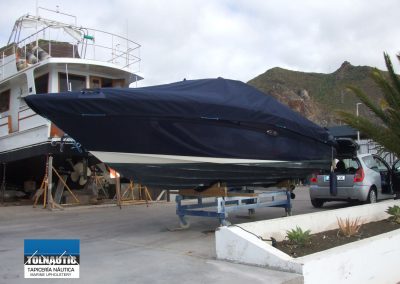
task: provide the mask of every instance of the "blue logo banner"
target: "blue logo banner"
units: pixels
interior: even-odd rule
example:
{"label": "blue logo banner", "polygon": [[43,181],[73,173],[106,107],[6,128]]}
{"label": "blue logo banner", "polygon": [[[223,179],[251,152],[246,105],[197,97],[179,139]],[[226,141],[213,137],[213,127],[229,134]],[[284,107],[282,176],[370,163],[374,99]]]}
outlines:
{"label": "blue logo banner", "polygon": [[79,278],[80,264],[80,239],[26,239],[24,242],[24,274],[25,278]]}
{"label": "blue logo banner", "polygon": [[24,255],[29,256],[34,254],[43,255],[62,255],[63,253],[69,255],[80,255],[80,239],[24,239]]}

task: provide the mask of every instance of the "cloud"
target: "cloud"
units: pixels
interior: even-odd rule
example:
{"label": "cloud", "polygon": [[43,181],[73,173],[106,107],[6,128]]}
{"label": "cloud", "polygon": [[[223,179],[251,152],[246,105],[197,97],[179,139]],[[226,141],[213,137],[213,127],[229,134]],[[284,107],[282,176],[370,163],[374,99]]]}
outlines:
{"label": "cloud", "polygon": [[[380,1],[374,0],[366,2],[362,0],[313,1],[245,0],[230,1],[226,0],[193,0],[189,1],[173,0],[137,0],[59,1],[40,0],[38,5],[54,9],[57,4],[61,10],[77,15],[79,24],[124,35],[128,33],[130,38],[141,44],[142,70],[145,77],[142,86],[195,78],[218,77],[232,78],[247,81],[270,68],[277,66],[301,71],[329,73],[335,71],[345,59],[355,65],[369,65],[385,69],[382,52],[387,50],[392,56],[400,51],[397,13],[400,8],[400,2],[393,0]],[[35,13],[35,1],[16,0],[11,2],[1,2],[0,6],[4,16],[0,20],[1,27],[0,40],[6,44],[12,25],[17,17],[27,12]]]}

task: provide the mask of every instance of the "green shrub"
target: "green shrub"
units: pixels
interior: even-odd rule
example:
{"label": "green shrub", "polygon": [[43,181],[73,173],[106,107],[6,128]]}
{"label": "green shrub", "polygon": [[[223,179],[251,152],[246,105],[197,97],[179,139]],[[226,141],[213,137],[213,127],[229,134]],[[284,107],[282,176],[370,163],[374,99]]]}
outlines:
{"label": "green shrub", "polygon": [[287,231],[287,239],[292,243],[299,246],[305,246],[310,240],[310,230],[303,231],[301,228],[296,226],[296,229],[294,229]]}
{"label": "green shrub", "polygon": [[393,206],[388,208],[385,212],[389,214],[392,221],[397,223],[400,224],[400,207],[396,205]]}

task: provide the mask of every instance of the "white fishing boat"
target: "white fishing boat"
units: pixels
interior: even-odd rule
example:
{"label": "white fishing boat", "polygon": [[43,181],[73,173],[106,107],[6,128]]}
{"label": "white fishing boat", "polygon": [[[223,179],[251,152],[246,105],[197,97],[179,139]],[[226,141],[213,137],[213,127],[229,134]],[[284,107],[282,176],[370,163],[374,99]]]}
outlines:
{"label": "white fishing boat", "polygon": [[[2,166],[2,179],[17,187],[22,186],[26,180],[40,182],[45,172],[46,156],[51,153],[54,158],[54,163],[60,165],[68,161],[73,163],[90,158],[88,153],[74,141],[66,136],[55,124],[37,114],[25,104],[24,98],[29,95],[43,93],[54,93],[104,87],[128,87],[142,79],[140,75],[140,45],[126,37],[96,29],[80,27],[75,16],[38,7],[37,15],[24,15],[16,21],[7,44],[0,49],[0,162]],[[55,20],[41,16],[38,12],[56,15],[58,19],[63,15],[64,21]]]}

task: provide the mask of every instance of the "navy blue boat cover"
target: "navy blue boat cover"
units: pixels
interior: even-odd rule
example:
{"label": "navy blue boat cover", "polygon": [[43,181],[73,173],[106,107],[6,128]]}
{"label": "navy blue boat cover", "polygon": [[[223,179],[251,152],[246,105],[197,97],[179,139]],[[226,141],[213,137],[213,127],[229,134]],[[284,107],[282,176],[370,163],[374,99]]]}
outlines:
{"label": "navy blue boat cover", "polygon": [[111,116],[164,117],[188,119],[216,119],[236,122],[255,123],[272,125],[289,130],[319,141],[327,143],[331,140],[327,131],[292,110],[279,102],[271,96],[264,93],[249,85],[239,81],[219,78],[215,79],[187,80],[169,84],[139,88],[103,88],[98,90],[52,94],[34,95],[26,97],[27,104],[37,113],[52,120],[52,114],[56,114],[58,120],[63,116],[66,120],[74,116]]}

